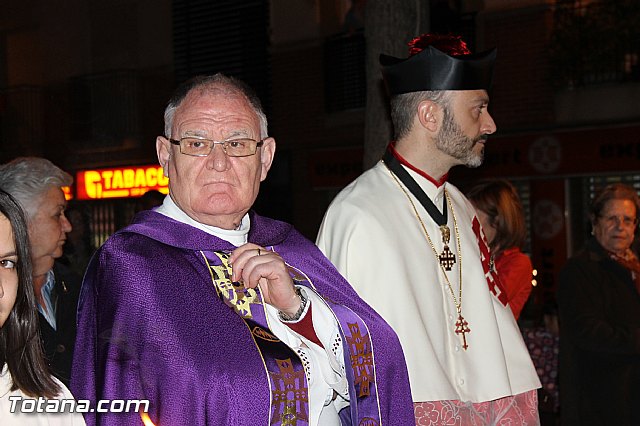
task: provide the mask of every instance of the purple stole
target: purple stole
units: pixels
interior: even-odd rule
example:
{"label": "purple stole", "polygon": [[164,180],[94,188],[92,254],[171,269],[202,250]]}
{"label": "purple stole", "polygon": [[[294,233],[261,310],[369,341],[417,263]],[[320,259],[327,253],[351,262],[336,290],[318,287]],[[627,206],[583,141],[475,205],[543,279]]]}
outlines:
{"label": "purple stole", "polygon": [[[303,365],[297,353],[277,338],[269,329],[264,306],[259,289],[245,289],[243,285],[231,281],[231,269],[228,264],[229,251],[202,251],[203,258],[211,274],[213,284],[221,300],[242,318],[251,334],[258,350],[262,357],[270,384],[271,398],[270,425],[284,426],[295,425],[304,426],[309,424],[308,384]],[[335,315],[342,332],[346,374],[349,382],[350,407],[341,411],[340,416],[343,424],[363,426],[380,426],[380,413],[374,372],[372,347],[368,329],[362,319],[346,307],[326,300]],[[313,286],[302,272],[289,265],[290,273],[295,285],[302,285],[313,291]]]}

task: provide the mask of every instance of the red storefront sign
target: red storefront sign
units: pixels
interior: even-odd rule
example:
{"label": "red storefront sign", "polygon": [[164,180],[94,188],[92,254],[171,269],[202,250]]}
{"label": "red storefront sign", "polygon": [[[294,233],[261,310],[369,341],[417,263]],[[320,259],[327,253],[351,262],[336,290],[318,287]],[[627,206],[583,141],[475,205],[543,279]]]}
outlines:
{"label": "red storefront sign", "polygon": [[168,193],[168,178],[164,176],[162,167],[158,165],[152,165],[148,166],[138,166],[100,169],[80,171],[76,173],[76,195],[78,200],[89,200],[113,198],[137,198],[149,190],[157,190],[163,193]]}

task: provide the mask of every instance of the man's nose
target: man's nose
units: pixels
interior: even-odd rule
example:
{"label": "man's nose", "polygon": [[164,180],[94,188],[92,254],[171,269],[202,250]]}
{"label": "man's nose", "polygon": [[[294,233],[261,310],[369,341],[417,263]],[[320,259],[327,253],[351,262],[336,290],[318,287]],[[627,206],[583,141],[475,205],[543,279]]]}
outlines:
{"label": "man's nose", "polygon": [[223,144],[214,144],[211,152],[207,158],[207,162],[209,167],[217,171],[224,171],[228,169],[229,162],[229,158],[224,150]]}
{"label": "man's nose", "polygon": [[487,110],[486,115],[486,117],[483,123],[482,133],[485,134],[492,134],[496,132],[497,128],[497,127],[490,113]]}

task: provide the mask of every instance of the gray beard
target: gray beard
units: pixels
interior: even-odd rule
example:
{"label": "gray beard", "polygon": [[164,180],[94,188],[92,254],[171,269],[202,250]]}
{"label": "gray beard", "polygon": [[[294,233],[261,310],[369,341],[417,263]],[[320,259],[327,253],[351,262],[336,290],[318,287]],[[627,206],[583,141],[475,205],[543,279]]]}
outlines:
{"label": "gray beard", "polygon": [[484,147],[478,154],[474,150],[475,145],[481,140],[486,140],[488,135],[482,135],[474,139],[468,137],[464,134],[447,109],[444,112],[442,128],[435,138],[436,146],[442,152],[456,159],[468,167],[473,168],[479,167],[483,163],[484,157]]}

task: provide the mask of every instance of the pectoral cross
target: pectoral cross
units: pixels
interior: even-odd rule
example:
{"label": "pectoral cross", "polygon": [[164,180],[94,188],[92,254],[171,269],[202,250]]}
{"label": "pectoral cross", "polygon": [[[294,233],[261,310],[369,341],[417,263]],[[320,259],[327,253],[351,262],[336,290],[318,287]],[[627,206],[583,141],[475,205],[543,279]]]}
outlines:
{"label": "pectoral cross", "polygon": [[445,245],[443,250],[442,253],[437,257],[439,257],[439,261],[443,268],[447,271],[451,271],[452,267],[456,262],[456,258],[454,254],[452,253],[447,245]]}
{"label": "pectoral cross", "polygon": [[466,339],[466,333],[470,333],[470,328],[468,327],[468,323],[464,318],[461,313],[459,313],[457,321],[455,324],[456,326],[455,332],[456,334],[460,334],[462,335],[463,345],[463,349],[467,351],[468,345]]}

